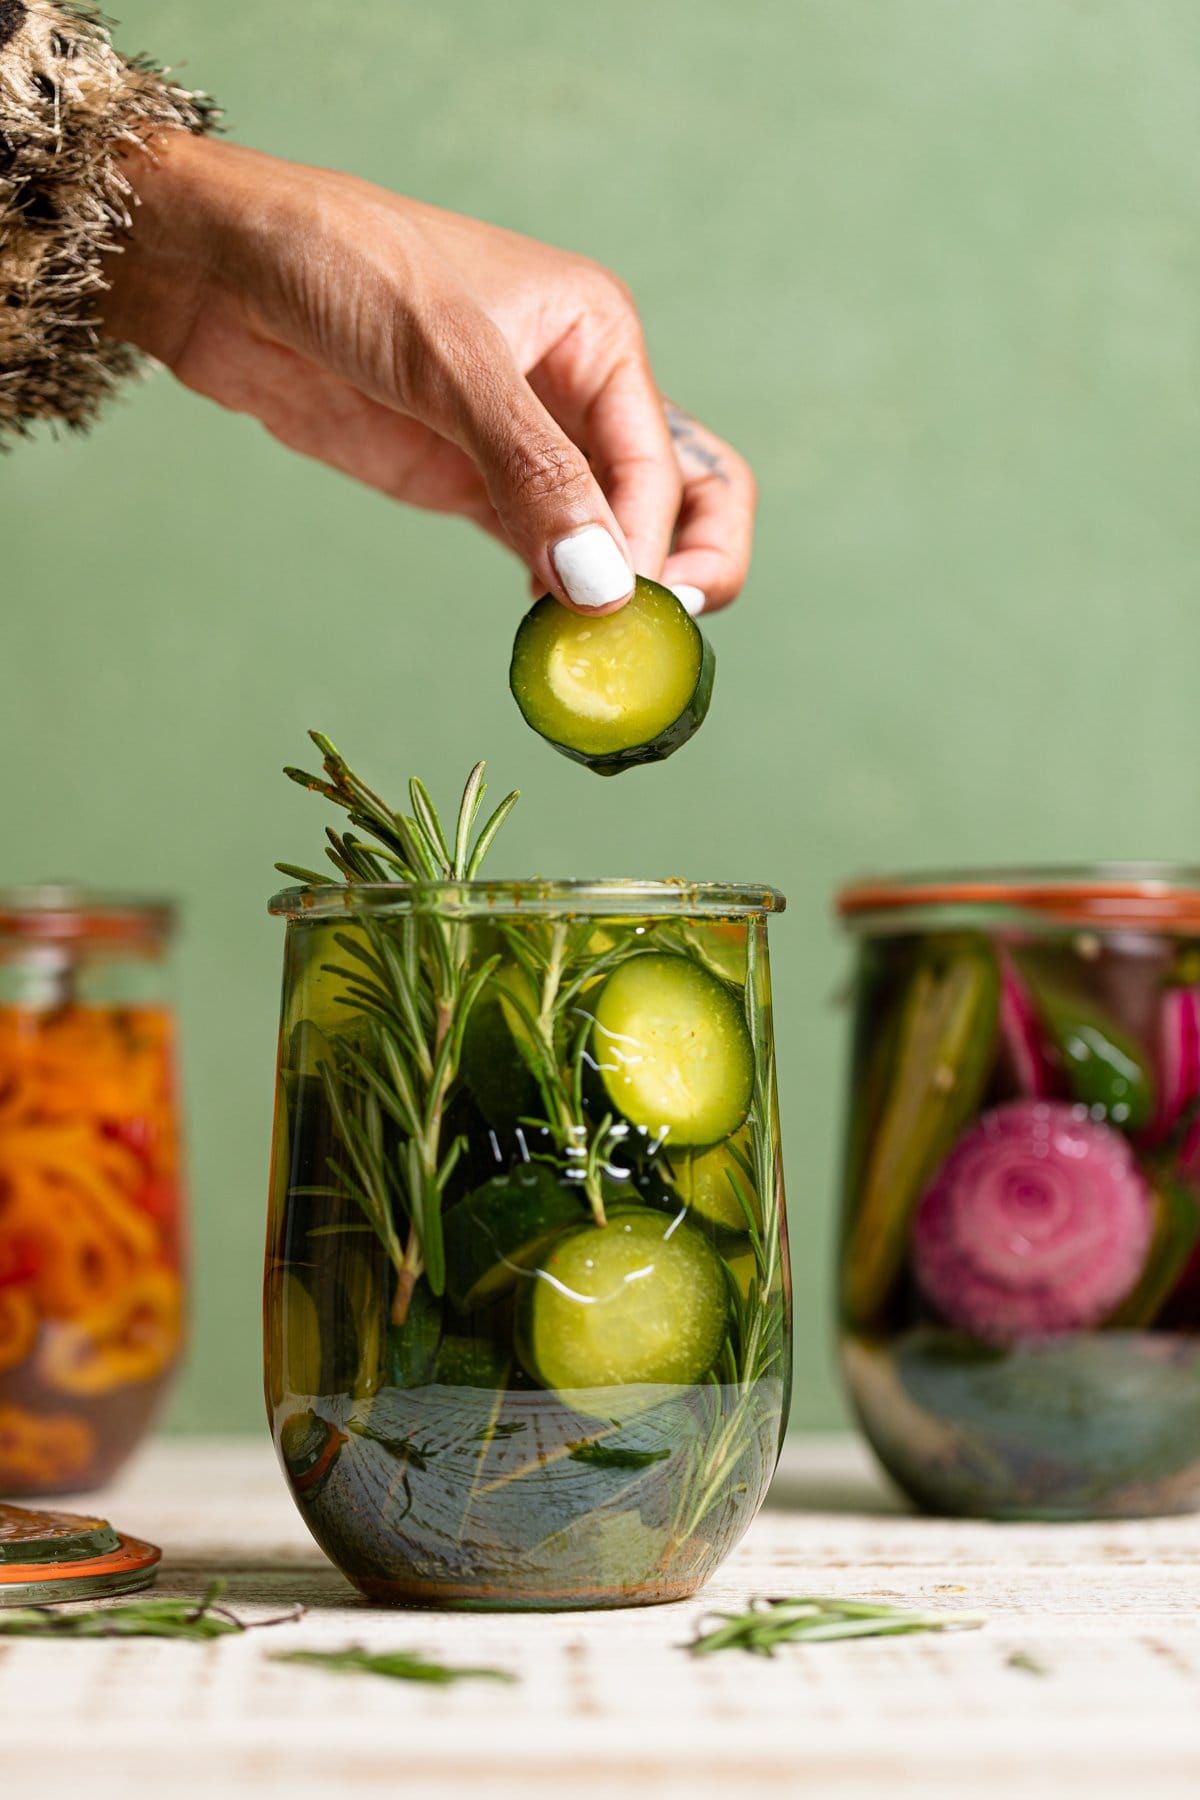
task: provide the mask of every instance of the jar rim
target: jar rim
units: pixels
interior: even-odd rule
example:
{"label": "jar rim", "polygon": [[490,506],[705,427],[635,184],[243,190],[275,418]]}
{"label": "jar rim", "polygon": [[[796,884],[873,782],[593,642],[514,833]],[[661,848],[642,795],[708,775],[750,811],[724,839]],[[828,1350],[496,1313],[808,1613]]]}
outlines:
{"label": "jar rim", "polygon": [[1180,931],[1200,930],[1200,866],[1162,862],[1115,862],[1077,865],[983,866],[971,869],[919,871],[859,878],[843,886],[835,897],[835,911],[850,930],[869,932],[875,927],[896,929],[896,914],[950,911],[975,915],[1015,915],[1063,925],[1124,928],[1151,927]]}
{"label": "jar rim", "polygon": [[579,914],[709,917],[747,917],[782,912],[787,904],[783,893],[765,884],[728,884],[682,880],[572,879],[434,881],[415,883],[331,883],[283,889],[269,900],[268,912],[292,920],[307,920],[356,912],[387,913],[436,912],[459,917],[510,915],[531,917]]}
{"label": "jar rim", "polygon": [[169,937],[176,922],[176,905],[164,897],[100,890],[66,884],[48,884],[36,886],[0,888],[0,940],[9,939],[63,942],[157,943]]}

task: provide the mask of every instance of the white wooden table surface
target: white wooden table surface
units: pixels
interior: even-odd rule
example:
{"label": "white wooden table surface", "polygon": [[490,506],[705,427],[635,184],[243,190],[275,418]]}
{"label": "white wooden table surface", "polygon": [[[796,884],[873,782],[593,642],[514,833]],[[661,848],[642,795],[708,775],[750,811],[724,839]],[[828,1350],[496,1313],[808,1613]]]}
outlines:
{"label": "white wooden table surface", "polygon": [[[532,1616],[391,1613],[367,1607],[310,1543],[264,1441],[160,1441],[103,1498],[103,1512],[165,1548],[161,1591],[196,1594],[215,1573],[229,1576],[228,1598],[249,1617],[298,1599],[310,1609],[297,1625],[204,1643],[0,1641],[0,1793],[8,1800],[175,1800],[252,1795],[258,1800],[332,1800],[362,1794],[515,1797],[652,1793],[667,1799],[772,1794],[970,1800],[1169,1800],[1200,1795],[1200,1519],[1040,1528],[931,1521],[908,1516],[873,1475],[864,1452],[847,1439],[802,1439],[789,1450],[767,1509],[701,1600],[645,1610]],[[680,1648],[709,1609],[742,1605],[751,1595],[820,1592],[987,1612],[982,1632],[785,1648],[772,1660],[731,1653],[695,1661]],[[500,1665],[520,1675],[517,1687],[477,1682],[443,1690],[272,1663],[273,1650],[347,1645],[418,1648],[447,1661]],[[1014,1652],[1035,1658],[1043,1675],[1010,1664]]]}

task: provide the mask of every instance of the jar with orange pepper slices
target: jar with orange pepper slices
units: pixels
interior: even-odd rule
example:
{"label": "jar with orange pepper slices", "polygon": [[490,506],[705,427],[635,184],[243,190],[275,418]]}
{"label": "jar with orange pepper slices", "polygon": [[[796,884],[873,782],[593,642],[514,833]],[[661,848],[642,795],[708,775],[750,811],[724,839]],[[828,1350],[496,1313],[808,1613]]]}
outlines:
{"label": "jar with orange pepper slices", "polygon": [[162,904],[61,889],[0,893],[0,1497],[18,1497],[84,1489],[106,1480],[133,1449],[158,1411],[179,1356],[183,1328],[182,1199],[173,1017],[163,998],[172,911]]}

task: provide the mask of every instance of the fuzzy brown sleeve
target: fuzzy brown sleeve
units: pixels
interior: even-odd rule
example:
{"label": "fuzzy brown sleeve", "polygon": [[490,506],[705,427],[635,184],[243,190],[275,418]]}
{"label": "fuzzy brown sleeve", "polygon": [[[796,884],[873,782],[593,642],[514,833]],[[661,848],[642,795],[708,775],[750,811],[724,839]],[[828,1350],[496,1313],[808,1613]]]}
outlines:
{"label": "fuzzy brown sleeve", "polygon": [[213,125],[216,111],[208,97],[178,87],[144,58],[123,58],[112,48],[106,20],[90,6],[41,0],[0,0],[0,448],[38,418],[58,419],[75,428],[88,424],[105,395],[138,365],[135,351],[100,335],[95,318],[95,298],[105,285],[102,258],[129,223],[130,185],[122,171],[120,152],[164,126],[202,133]]}

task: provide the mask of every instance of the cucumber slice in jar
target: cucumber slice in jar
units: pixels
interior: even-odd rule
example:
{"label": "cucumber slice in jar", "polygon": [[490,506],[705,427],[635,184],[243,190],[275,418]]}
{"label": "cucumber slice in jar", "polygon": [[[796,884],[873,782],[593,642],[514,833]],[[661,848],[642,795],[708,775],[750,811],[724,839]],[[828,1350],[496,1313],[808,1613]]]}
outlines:
{"label": "cucumber slice in jar", "polygon": [[493,1301],[513,1287],[519,1275],[535,1263],[549,1244],[587,1217],[586,1202],[581,1191],[565,1185],[549,1165],[534,1161],[491,1179],[448,1211],[444,1220],[447,1296],[458,1311],[469,1312]]}
{"label": "cucumber slice in jar", "polygon": [[278,1319],[277,1328],[284,1391],[304,1397],[321,1393],[322,1346],[318,1311],[308,1289],[295,1273],[285,1270],[275,1276],[278,1283]]}
{"label": "cucumber slice in jar", "polygon": [[514,964],[500,964],[472,1008],[463,1038],[462,1070],[471,1094],[488,1125],[498,1132],[509,1133],[521,1117],[538,1113],[539,1088],[529,1063],[529,1031],[509,996],[515,994],[535,1016],[540,1005],[524,972]]}
{"label": "cucumber slice in jar", "polygon": [[452,1334],[443,1338],[438,1354],[434,1378],[440,1385],[483,1389],[495,1391],[506,1389],[510,1385],[511,1365],[511,1347],[488,1336],[470,1337],[459,1334]]}
{"label": "cucumber slice in jar", "polygon": [[724,1258],[728,1272],[743,1301],[749,1301],[752,1282],[761,1279],[757,1255],[747,1239],[741,1242],[733,1241],[724,1250]]}
{"label": "cucumber slice in jar", "polygon": [[885,1034],[888,1085],[877,1123],[864,1154],[846,1240],[841,1286],[844,1314],[856,1328],[870,1323],[883,1307],[905,1264],[913,1215],[925,1189],[979,1104],[993,1059],[999,1007],[999,977],[995,960],[985,941],[951,941],[933,947],[911,975],[893,1037]]}
{"label": "cucumber slice in jar", "polygon": [[[747,1168],[752,1149],[748,1133],[739,1133],[738,1138],[701,1151],[669,1156],[669,1165],[673,1189],[687,1209],[690,1219],[721,1235],[744,1235],[752,1222],[756,1228],[762,1225],[754,1185]],[[738,1195],[743,1196],[751,1212],[749,1219]]]}
{"label": "cucumber slice in jar", "polygon": [[295,940],[287,949],[293,974],[287,1014],[283,1022],[284,1066],[293,1074],[319,1076],[321,1064],[335,1061],[337,1039],[348,1037],[360,1048],[368,1038],[370,1021],[350,992],[357,965],[345,942],[337,943],[337,937],[365,944],[365,934],[349,920],[334,927],[324,924],[292,928]]}
{"label": "cucumber slice in jar", "polygon": [[708,711],[715,669],[715,654],[683,606],[668,589],[639,576],[632,598],[617,612],[597,618],[571,612],[550,595],[537,601],[518,626],[510,669],[510,688],[528,724],[563,754],[606,776],[669,756],[694,734]]}
{"label": "cucumber slice in jar", "polygon": [[747,1118],[753,1089],[754,1054],[740,998],[730,987],[684,956],[648,952],[620,964],[610,975],[595,1004],[591,1051],[610,1102],[626,1119],[674,1147],[703,1147],[719,1143],[737,1130]]}
{"label": "cucumber slice in jar", "polygon": [[698,1383],[715,1364],[728,1330],[729,1295],[724,1265],[705,1237],[681,1217],[634,1207],[611,1215],[604,1228],[588,1223],[560,1237],[525,1281],[517,1301],[516,1352],[527,1373],[541,1385],[565,1393],[641,1384],[684,1386]]}
{"label": "cucumber slice in jar", "polygon": [[1146,1054],[1136,1042],[1094,1004],[1044,983],[1033,986],[1033,1002],[1049,1033],[1072,1096],[1090,1109],[1099,1109],[1109,1123],[1132,1133],[1151,1123],[1155,1109],[1154,1085]]}

